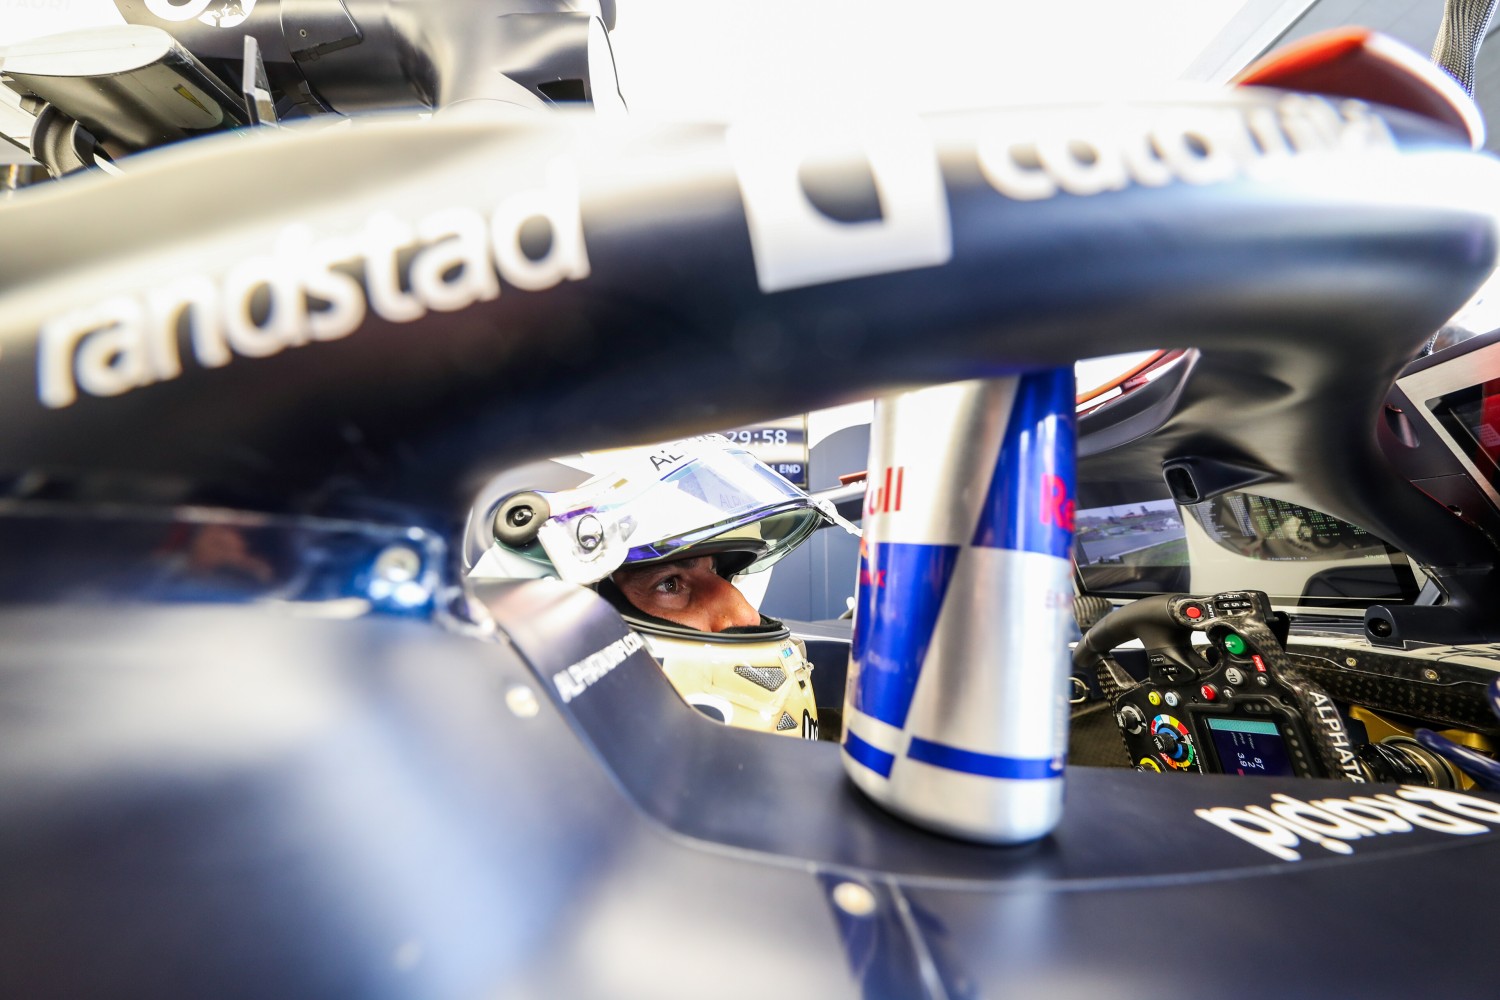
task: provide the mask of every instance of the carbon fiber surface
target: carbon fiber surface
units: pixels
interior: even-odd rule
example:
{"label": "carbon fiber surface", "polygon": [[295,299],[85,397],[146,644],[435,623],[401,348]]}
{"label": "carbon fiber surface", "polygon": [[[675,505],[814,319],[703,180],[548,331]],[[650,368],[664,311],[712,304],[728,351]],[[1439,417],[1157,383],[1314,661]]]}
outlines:
{"label": "carbon fiber surface", "polygon": [[1108,702],[1096,702],[1084,706],[1074,712],[1070,720],[1068,759],[1070,764],[1081,766],[1110,767],[1130,767],[1130,762],[1126,747]]}
{"label": "carbon fiber surface", "polygon": [[[1301,673],[1318,683],[1336,700],[1432,722],[1500,735],[1500,727],[1489,707],[1485,689],[1500,667],[1500,660],[1493,647],[1451,647],[1424,651],[1421,656],[1375,650],[1364,644],[1320,644],[1298,641],[1288,652],[1289,659]],[[1477,665],[1485,658],[1491,659],[1493,666]]]}

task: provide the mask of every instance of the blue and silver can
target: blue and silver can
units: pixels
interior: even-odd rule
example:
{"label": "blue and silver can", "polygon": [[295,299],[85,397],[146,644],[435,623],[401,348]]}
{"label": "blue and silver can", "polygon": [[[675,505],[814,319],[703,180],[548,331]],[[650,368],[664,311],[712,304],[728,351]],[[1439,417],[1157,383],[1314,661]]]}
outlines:
{"label": "blue and silver can", "polygon": [[1047,835],[1061,818],[1067,734],[1075,441],[1074,377],[1070,368],[916,390],[877,399],[872,429],[856,614],[845,701],[843,762],[854,783],[876,802],[919,825],[962,838],[992,843],[1021,843]]}

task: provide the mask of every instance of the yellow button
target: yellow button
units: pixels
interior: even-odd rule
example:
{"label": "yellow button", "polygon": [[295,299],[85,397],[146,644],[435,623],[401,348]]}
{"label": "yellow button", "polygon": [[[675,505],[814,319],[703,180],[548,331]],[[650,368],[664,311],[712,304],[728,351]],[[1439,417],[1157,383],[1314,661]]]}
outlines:
{"label": "yellow button", "polygon": [[1160,765],[1151,757],[1142,757],[1137,764],[1137,768],[1144,771],[1147,770],[1162,773]]}
{"label": "yellow button", "polygon": [[1160,694],[1152,690],[1148,695],[1148,701],[1154,706],[1160,705],[1162,701]]}

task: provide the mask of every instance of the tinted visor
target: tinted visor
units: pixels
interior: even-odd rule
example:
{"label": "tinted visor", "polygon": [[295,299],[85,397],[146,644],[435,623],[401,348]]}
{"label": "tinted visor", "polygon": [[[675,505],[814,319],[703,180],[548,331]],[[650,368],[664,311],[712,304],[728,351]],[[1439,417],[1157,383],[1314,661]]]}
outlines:
{"label": "tinted visor", "polygon": [[645,502],[664,505],[651,539],[633,539],[625,564],[646,563],[720,552],[747,552],[754,556],[739,572],[755,573],[772,565],[828,520],[811,498],[749,454],[737,448],[708,453],[665,476]]}
{"label": "tinted visor", "polygon": [[562,578],[586,583],[601,579],[620,566],[723,553],[741,554],[741,558],[724,561],[735,572],[756,572],[769,567],[825,523],[843,523],[827,505],[821,505],[747,452],[716,436],[683,442],[623,460],[620,470],[596,477],[575,490],[551,495],[553,514],[538,536]]}

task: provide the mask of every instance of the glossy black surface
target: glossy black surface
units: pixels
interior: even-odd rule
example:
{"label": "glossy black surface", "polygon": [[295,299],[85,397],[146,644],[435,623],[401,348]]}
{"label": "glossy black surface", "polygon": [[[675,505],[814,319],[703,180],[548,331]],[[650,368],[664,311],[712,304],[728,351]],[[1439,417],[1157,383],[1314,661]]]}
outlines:
{"label": "glossy black surface", "polygon": [[[1160,966],[1138,914],[1171,911],[1180,935],[1243,938],[1285,921],[1291,895],[1301,924],[1322,931],[1278,939],[1278,977],[1338,975],[1341,988],[1380,992],[1394,961],[1334,946],[1380,932],[1384,916],[1441,890],[1500,877],[1496,832],[1464,837],[1421,829],[1356,841],[1348,857],[1305,844],[1303,861],[1283,862],[1194,817],[1194,809],[1269,803],[1278,791],[1305,802],[1357,791],[1339,782],[1199,777],[1167,780],[1122,769],[1070,768],[1068,811],[1056,834],[1028,848],[979,848],[918,831],[865,802],[844,780],[834,746],[718,728],[679,701],[652,662],[632,656],[567,705],[558,702],[549,676],[624,635],[622,622],[595,596],[560,584],[537,581],[489,596],[500,630],[490,641],[451,633],[423,620],[310,620],[289,606],[187,606],[146,611],[62,605],[1,613],[0,698],[8,735],[0,770],[0,857],[7,872],[0,927],[10,955],[0,978],[7,995],[444,996],[511,990],[523,995],[701,997],[707,975],[717,996],[764,996],[765,980],[722,974],[751,954],[778,956],[768,979],[793,978],[792,995],[849,996],[976,995],[1037,989],[1070,996],[1108,970],[1113,996],[1153,996]],[[1479,914],[1460,925],[1415,922],[1402,931],[1406,953],[1482,947],[1495,928]],[[1222,996],[1259,995],[1267,985],[1190,948],[1194,981]],[[831,901],[848,880],[873,892],[873,911],[853,914]],[[1461,975],[1438,962],[1422,981],[1456,983]],[[625,973],[611,957],[621,948],[633,956]]]}
{"label": "glossy black surface", "polygon": [[[736,138],[721,127],[612,126],[574,115],[505,125],[436,121],[197,143],[141,157],[123,177],[69,177],[0,206],[8,252],[0,260],[0,476],[11,499],[63,505],[79,520],[13,510],[0,595],[0,996],[749,997],[1206,996],[1487,994],[1496,917],[1465,902],[1500,877],[1500,798],[1424,806],[1396,787],[1070,768],[1065,816],[1055,833],[1025,848],[985,848],[925,833],[878,809],[848,784],[835,746],[719,728],[681,702],[645,654],[589,660],[627,639],[624,622],[594,594],[546,581],[464,591],[455,553],[470,500],[487,475],[527,458],[749,422],[906,386],[1051,366],[1131,348],[1193,346],[1192,371],[1086,457],[1090,476],[1155,482],[1166,460],[1264,470],[1314,507],[1379,533],[1430,567],[1459,618],[1493,620],[1495,551],[1479,529],[1445,513],[1384,458],[1378,425],[1393,378],[1495,264],[1497,235],[1483,207],[1434,203],[1452,182],[1458,138],[1410,115],[1376,112],[1399,148],[1289,156],[1271,168],[1031,199],[1003,196],[980,167],[996,146],[1039,137],[1034,114],[1000,110],[929,116],[920,125],[952,243],[947,259],[767,290]],[[253,343],[224,362],[134,372],[130,327],[74,311],[144,303],[186,276],[219,287],[297,241],[369,237],[371,220],[492,219],[560,178],[568,203],[575,180],[588,274],[527,291],[504,272],[496,295],[397,323],[367,310],[343,337]],[[752,147],[818,163],[817,177],[870,175],[871,154],[777,122]],[[1246,91],[1149,107],[1155,129],[1281,113],[1286,95]],[[1257,845],[1252,807],[1308,823],[1307,802],[1351,810],[1372,793],[1378,826],[1265,827]],[[209,581],[184,570],[195,534],[178,524],[234,528],[240,547]],[[1114,106],[1047,110],[1047,130],[1119,128],[1144,145],[1155,133]],[[327,45],[344,42],[335,8],[282,4]],[[381,258],[367,245],[355,293],[368,308]],[[163,516],[186,502],[235,508],[230,518]],[[114,512],[125,502],[157,512],[143,526]],[[560,689],[554,677],[577,666],[593,683]],[[827,196],[790,170],[791,194]]]}

